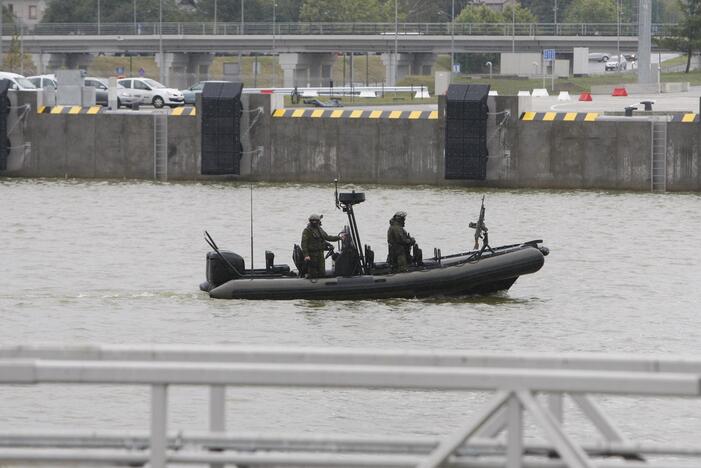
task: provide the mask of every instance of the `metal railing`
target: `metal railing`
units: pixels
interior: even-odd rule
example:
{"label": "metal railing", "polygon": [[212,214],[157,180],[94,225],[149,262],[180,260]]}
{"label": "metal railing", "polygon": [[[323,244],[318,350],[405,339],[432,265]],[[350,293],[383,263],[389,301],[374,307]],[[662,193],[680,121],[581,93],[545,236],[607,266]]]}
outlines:
{"label": "metal railing", "polygon": [[[460,36],[577,36],[637,36],[638,24],[633,23],[524,23],[413,23],[398,23],[397,34],[405,37],[426,35],[433,36],[445,36],[453,34]],[[395,23],[287,23],[253,22],[242,25],[237,22],[228,23],[198,22],[161,23],[163,35],[272,35],[274,30],[275,35],[366,35],[395,36]],[[39,35],[138,36],[159,35],[159,22],[146,22],[144,23],[100,23],[99,28],[97,23],[40,23],[35,25],[15,24],[4,24],[3,35]],[[652,36],[668,36],[675,24],[660,23],[652,25]]]}
{"label": "metal railing", "polygon": [[[0,462],[74,462],[149,463],[155,468],[178,463],[236,464],[261,466],[450,467],[611,467],[646,468],[694,466],[675,460],[659,462],[644,459],[649,455],[701,457],[701,446],[641,443],[627,440],[587,393],[627,396],[645,396],[698,398],[701,394],[701,358],[642,357],[637,355],[502,353],[187,346],[109,346],[0,346],[0,385],[77,384],[144,385],[151,386],[151,423],[149,432],[104,431],[21,431],[16,429],[0,431]],[[258,434],[226,432],[225,413],[226,386],[313,387],[495,392],[492,400],[463,427],[448,437],[352,436],[325,434]],[[177,385],[210,386],[210,432],[167,431],[168,388]],[[563,397],[568,396],[599,432],[600,440],[580,444],[564,431]],[[525,414],[544,433],[547,443],[526,441]],[[547,395],[547,403],[540,399],[539,394]]]}

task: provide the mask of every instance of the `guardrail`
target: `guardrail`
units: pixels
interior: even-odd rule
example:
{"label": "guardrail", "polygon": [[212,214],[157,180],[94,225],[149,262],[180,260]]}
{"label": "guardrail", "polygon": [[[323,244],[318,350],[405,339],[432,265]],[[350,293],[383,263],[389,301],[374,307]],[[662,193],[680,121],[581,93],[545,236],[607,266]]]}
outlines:
{"label": "guardrail", "polygon": [[[690,466],[678,461],[644,461],[647,455],[701,457],[701,446],[637,443],[627,440],[586,393],[626,396],[648,396],[698,398],[701,394],[701,358],[642,357],[635,355],[500,353],[187,346],[96,346],[0,346],[0,385],[79,384],[140,385],[151,386],[151,423],[149,432],[103,431],[31,431],[7,430],[0,433],[0,461],[21,462],[104,462],[139,464],[150,462],[152,468],[164,467],[168,463],[199,463],[268,466],[438,467],[443,466],[480,467],[595,467],[662,468]],[[447,438],[426,437],[260,434],[226,432],[224,415],[226,386],[315,387],[495,392],[491,401],[459,430]],[[210,432],[167,431],[168,388],[177,385],[210,386]],[[563,431],[563,398],[567,395],[598,430],[601,440],[580,444]],[[548,443],[525,443],[524,414],[545,433]],[[548,395],[547,405],[538,398],[539,393]],[[507,439],[496,438],[503,432]]]}
{"label": "guardrail", "polygon": [[[259,22],[245,23],[242,28],[241,23],[185,22],[167,23],[145,22],[141,23],[42,23],[34,25],[16,24],[4,24],[3,35],[67,35],[146,36],[159,34],[159,26],[164,35],[273,35],[365,35],[395,36],[395,23],[283,23]],[[398,35],[404,37],[426,35],[448,36],[452,34],[463,36],[483,35],[506,36],[623,36],[637,36],[638,27],[636,23],[466,23],[399,23],[396,31]],[[652,35],[657,36],[669,35],[675,24],[657,23],[652,25]]]}

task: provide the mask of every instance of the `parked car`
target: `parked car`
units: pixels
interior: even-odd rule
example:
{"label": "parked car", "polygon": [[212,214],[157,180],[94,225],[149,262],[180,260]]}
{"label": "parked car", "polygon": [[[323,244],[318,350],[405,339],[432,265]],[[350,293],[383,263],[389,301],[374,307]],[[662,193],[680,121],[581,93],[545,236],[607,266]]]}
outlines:
{"label": "parked car", "polygon": [[10,89],[21,90],[29,90],[34,91],[38,89],[33,83],[23,76],[15,73],[9,72],[0,72],[0,79],[8,79],[11,83]]}
{"label": "parked car", "polygon": [[605,52],[593,52],[589,54],[588,58],[590,62],[591,61],[606,62],[610,59],[610,54]]}
{"label": "parked car", "polygon": [[[86,77],[83,84],[87,87],[96,87],[96,105],[109,106],[109,101],[108,91],[109,85],[108,80],[102,78]],[[137,103],[141,103],[144,98],[144,94],[134,89],[128,89],[118,83],[117,86],[117,102],[118,108],[124,106],[130,107]]]}
{"label": "parked car", "polygon": [[182,91],[184,98],[184,104],[196,104],[196,96],[201,93],[206,83],[222,83],[227,81],[209,80],[211,81],[201,81],[194,84],[190,87]]}
{"label": "parked car", "polygon": [[606,62],[605,67],[605,71],[622,71],[627,69],[627,62],[624,56],[620,56],[612,56],[610,60]]}
{"label": "parked car", "polygon": [[57,81],[55,75],[38,75],[34,76],[27,77],[27,80],[34,84],[38,88],[42,89],[46,88],[50,88],[57,89]]}
{"label": "parked car", "polygon": [[118,81],[118,83],[128,89],[132,89],[143,94],[142,104],[151,104],[156,108],[161,108],[165,105],[172,107],[177,107],[184,104],[184,97],[182,92],[176,89],[166,87],[157,81],[147,78],[126,78]]}

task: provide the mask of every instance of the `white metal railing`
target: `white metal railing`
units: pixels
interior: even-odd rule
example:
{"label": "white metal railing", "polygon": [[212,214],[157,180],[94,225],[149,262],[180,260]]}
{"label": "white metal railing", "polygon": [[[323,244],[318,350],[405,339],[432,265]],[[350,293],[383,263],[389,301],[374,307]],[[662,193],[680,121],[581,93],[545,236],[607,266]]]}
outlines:
{"label": "white metal railing", "polygon": [[[75,462],[150,463],[153,468],[179,463],[197,463],[251,465],[427,467],[449,466],[490,467],[659,467],[694,466],[676,462],[641,462],[646,455],[701,456],[701,447],[629,442],[587,394],[699,398],[701,394],[701,359],[694,357],[643,357],[635,355],[504,353],[234,347],[97,345],[93,346],[0,346],[0,385],[61,383],[71,384],[147,385],[151,387],[151,424],[149,432],[103,431],[32,431],[6,430],[0,433],[0,462]],[[258,434],[226,432],[225,409],[226,386],[258,386],[485,391],[495,392],[491,401],[457,433],[443,439],[432,437],[353,437],[340,435]],[[210,387],[210,432],[167,431],[168,387],[176,385],[197,385]],[[569,397],[600,433],[601,440],[578,444],[563,429],[563,397]],[[548,443],[526,442],[523,415],[527,414],[544,433]],[[538,395],[548,395],[545,405]],[[556,451],[558,460],[547,457]]]}

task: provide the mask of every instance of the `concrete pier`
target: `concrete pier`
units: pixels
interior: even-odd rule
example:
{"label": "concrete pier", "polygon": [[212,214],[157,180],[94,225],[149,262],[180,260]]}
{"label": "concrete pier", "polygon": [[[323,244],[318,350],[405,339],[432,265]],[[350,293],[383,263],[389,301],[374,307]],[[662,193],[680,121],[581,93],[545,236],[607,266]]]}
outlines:
{"label": "concrete pier", "polygon": [[[522,118],[517,97],[490,97],[487,131],[489,153],[486,181],[447,181],[444,176],[444,142],[445,126],[442,103],[433,118],[426,118],[422,112],[342,110],[276,111],[270,95],[245,95],[241,128],[251,130],[242,135],[244,150],[241,176],[229,176],[263,181],[324,182],[337,178],[353,183],[421,184],[529,188],[650,190],[652,173],[652,121],[650,117],[611,117],[595,114],[542,114],[543,118]],[[154,175],[154,117],[152,113],[123,111],[88,114],[78,113],[40,114],[28,112],[22,132],[11,135],[13,150],[4,176],[50,177],[125,178],[152,179]],[[701,119],[695,114],[685,114],[666,123],[666,191],[701,191]],[[221,179],[200,175],[200,118],[180,109],[168,116],[168,177],[172,180],[190,180]]]}

